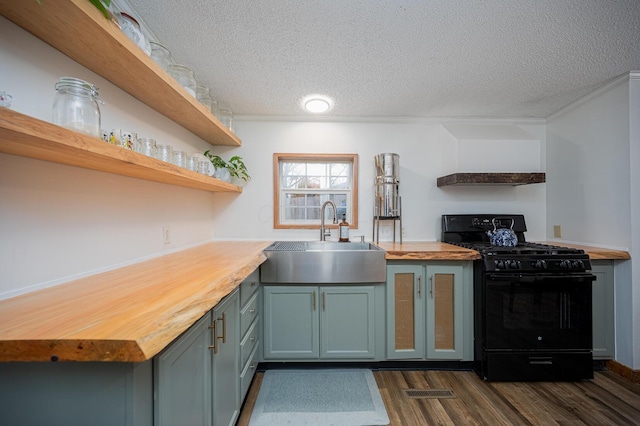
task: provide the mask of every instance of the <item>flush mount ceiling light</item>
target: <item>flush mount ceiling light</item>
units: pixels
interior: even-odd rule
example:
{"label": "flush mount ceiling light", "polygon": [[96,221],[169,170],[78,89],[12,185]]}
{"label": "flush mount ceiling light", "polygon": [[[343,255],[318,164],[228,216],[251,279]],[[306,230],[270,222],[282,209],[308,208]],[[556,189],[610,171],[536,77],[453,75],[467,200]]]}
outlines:
{"label": "flush mount ceiling light", "polygon": [[330,98],[324,96],[316,95],[312,95],[303,99],[302,105],[306,111],[313,113],[322,113],[326,112],[331,109],[333,104]]}

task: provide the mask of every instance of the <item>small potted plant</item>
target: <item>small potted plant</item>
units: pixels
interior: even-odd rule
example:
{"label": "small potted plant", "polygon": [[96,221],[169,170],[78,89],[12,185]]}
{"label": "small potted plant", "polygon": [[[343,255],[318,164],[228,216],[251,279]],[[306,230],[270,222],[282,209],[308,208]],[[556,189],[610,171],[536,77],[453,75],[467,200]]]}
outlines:
{"label": "small potted plant", "polygon": [[231,182],[232,178],[246,182],[251,180],[246,167],[241,157],[237,156],[232,156],[228,162],[221,158],[220,156],[213,154],[208,150],[203,153],[211,162],[215,168],[214,178],[215,177],[224,181]]}
{"label": "small potted plant", "polygon": [[245,183],[249,181],[251,178],[243,161],[241,157],[237,156],[233,156],[227,163],[227,167],[232,178],[237,178],[235,179],[241,180]]}

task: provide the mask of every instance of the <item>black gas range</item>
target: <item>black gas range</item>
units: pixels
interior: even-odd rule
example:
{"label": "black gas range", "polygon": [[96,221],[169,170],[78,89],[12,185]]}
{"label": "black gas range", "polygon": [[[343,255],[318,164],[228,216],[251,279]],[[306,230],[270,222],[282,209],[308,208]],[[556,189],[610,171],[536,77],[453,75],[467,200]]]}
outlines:
{"label": "black gas range", "polygon": [[[474,363],[476,372],[484,379],[501,381],[574,380],[593,378],[592,349],[592,305],[591,286],[595,277],[591,272],[589,257],[582,250],[553,245],[526,242],[526,223],[523,215],[442,215],[442,241],[479,251],[482,258],[474,262]],[[506,228],[516,237],[505,246],[496,245],[487,233]]]}

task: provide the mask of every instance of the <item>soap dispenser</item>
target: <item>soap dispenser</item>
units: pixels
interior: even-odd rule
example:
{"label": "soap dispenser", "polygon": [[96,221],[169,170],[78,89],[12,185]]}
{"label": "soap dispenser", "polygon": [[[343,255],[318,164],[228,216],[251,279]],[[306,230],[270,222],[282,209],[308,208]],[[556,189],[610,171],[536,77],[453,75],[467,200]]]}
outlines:
{"label": "soap dispenser", "polygon": [[339,225],[339,242],[349,242],[349,224],[346,220],[346,214],[343,214],[342,222]]}

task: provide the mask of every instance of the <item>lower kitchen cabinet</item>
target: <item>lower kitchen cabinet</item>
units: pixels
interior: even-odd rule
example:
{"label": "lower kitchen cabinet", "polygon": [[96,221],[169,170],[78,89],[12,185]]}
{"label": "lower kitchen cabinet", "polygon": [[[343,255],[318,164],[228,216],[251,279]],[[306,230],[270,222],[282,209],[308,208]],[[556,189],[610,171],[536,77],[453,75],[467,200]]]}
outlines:
{"label": "lower kitchen cabinet", "polygon": [[240,404],[240,373],[239,369],[240,355],[239,324],[239,297],[237,289],[227,297],[159,355],[154,358],[154,395],[156,400],[154,414],[156,425],[175,425],[180,424],[221,426],[234,424],[239,414]]}
{"label": "lower kitchen cabinet", "polygon": [[85,425],[100,426],[122,425],[127,426],[149,426],[153,424],[153,387],[152,360],[138,363],[112,362],[6,362],[0,363],[0,425],[50,425],[81,426]]}
{"label": "lower kitchen cabinet", "polygon": [[384,311],[384,295],[383,284],[377,285],[301,285],[263,286],[263,359],[267,361],[288,360],[374,360],[379,354],[383,337],[383,316],[375,313]]}
{"label": "lower kitchen cabinet", "polygon": [[593,283],[592,290],[593,330],[593,359],[613,359],[615,352],[615,323],[614,300],[614,266],[612,261],[605,260],[597,261],[592,261],[592,273],[598,278]]}
{"label": "lower kitchen cabinet", "polygon": [[473,286],[471,280],[471,262],[404,262],[396,263],[389,262],[387,268],[387,359],[469,360],[473,360]]}
{"label": "lower kitchen cabinet", "polygon": [[242,404],[256,371],[258,360],[258,348],[260,345],[260,331],[259,284],[259,268],[241,283],[240,290],[240,361],[239,365],[240,371],[240,403]]}

